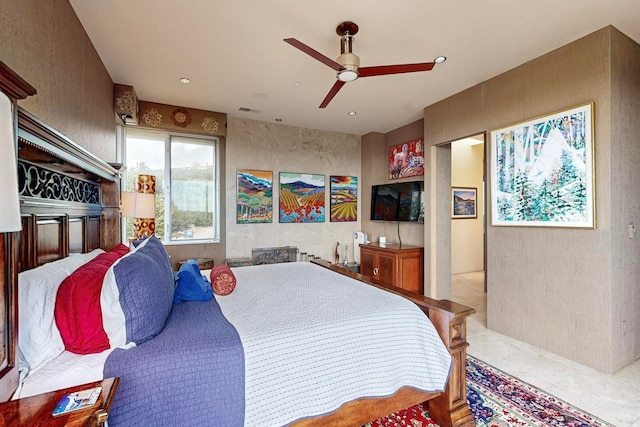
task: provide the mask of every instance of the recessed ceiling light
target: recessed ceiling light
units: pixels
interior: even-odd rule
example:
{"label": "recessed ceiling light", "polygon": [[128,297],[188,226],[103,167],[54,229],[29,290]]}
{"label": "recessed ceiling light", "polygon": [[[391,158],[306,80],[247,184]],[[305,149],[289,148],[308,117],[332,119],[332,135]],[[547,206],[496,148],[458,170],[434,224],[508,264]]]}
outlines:
{"label": "recessed ceiling light", "polygon": [[349,114],[347,115],[354,116],[358,113],[355,111],[351,111],[347,113]]}
{"label": "recessed ceiling light", "polygon": [[180,78],[179,81],[184,84],[188,84],[192,82],[191,81],[189,78],[183,77],[184,78]]}
{"label": "recessed ceiling light", "polygon": [[435,64],[436,63],[439,64],[445,62],[447,58],[444,56],[439,56],[434,59]]}

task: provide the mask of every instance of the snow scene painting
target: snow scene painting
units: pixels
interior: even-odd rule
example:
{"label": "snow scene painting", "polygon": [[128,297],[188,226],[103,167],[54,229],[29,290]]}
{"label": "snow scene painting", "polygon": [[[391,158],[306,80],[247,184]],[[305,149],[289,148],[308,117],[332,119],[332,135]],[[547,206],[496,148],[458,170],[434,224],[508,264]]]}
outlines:
{"label": "snow scene painting", "polygon": [[580,107],[491,132],[491,181],[492,225],[571,227],[594,228],[592,112],[593,104],[589,103]]}

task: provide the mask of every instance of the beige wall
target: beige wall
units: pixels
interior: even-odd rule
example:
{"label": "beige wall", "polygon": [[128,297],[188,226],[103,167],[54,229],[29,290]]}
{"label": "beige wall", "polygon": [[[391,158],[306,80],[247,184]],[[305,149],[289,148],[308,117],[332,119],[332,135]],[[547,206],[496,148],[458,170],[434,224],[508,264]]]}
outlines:
{"label": "beige wall", "polygon": [[[425,144],[432,147],[432,171],[425,176],[425,184],[432,192],[426,212],[431,219],[431,227],[425,227],[425,246],[429,247],[425,287],[436,291],[439,297],[450,295],[450,283],[444,271],[451,249],[443,232],[450,221],[445,214],[448,209],[443,189],[451,185],[447,181],[450,150],[439,144],[593,101],[595,105],[596,208],[598,225],[596,230],[513,227],[487,227],[487,246],[488,327],[497,331],[605,372],[614,372],[640,355],[638,344],[638,262],[640,251],[636,240],[622,238],[628,222],[638,223],[637,185],[638,181],[638,73],[638,47],[612,27],[608,27],[431,106],[425,108]],[[629,321],[627,335],[622,338],[621,316]]]}
{"label": "beige wall", "polygon": [[380,236],[385,236],[387,241],[396,243],[400,241],[404,244],[418,246],[423,246],[424,240],[424,224],[420,223],[402,222],[370,221],[371,185],[406,181],[421,180],[422,177],[394,180],[389,179],[388,161],[389,155],[389,148],[424,136],[423,120],[419,120],[385,134],[373,133],[362,136],[361,158],[363,175],[362,182],[362,231],[367,232],[369,241],[377,242]]}
{"label": "beige wall", "polygon": [[461,140],[455,141],[451,144],[452,172],[451,182],[453,187],[466,187],[475,188],[477,197],[476,202],[477,218],[451,219],[451,273],[456,274],[480,271],[484,270],[484,214],[483,175],[484,145],[479,139],[466,138]]}
{"label": "beige wall", "polygon": [[19,105],[84,148],[106,161],[113,163],[116,159],[114,115],[112,106],[113,100],[113,83],[68,1],[54,0],[0,0],[0,59],[37,89],[37,95],[20,102]]}
{"label": "beige wall", "polygon": [[[300,251],[333,260],[336,243],[340,243],[340,255],[342,259],[344,245],[349,245],[348,258],[353,261],[353,233],[360,229],[360,221],[364,214],[363,201],[358,201],[358,222],[330,222],[329,175],[361,176],[360,153],[360,137],[348,134],[308,129],[244,119],[229,117],[226,153],[227,168],[226,173],[226,249],[227,257],[251,257],[251,248],[259,248],[283,246],[297,246]],[[279,172],[325,174],[326,191],[325,204],[325,223],[279,223],[278,207],[279,199],[278,180]],[[237,224],[235,211],[236,183],[236,169],[252,169],[273,171],[274,195],[274,216],[272,224]],[[359,182],[359,195],[362,194],[362,186]]]}
{"label": "beige wall", "polygon": [[[612,367],[622,367],[640,356],[640,240],[640,235],[636,231],[634,240],[629,238],[629,225],[633,224],[636,229],[640,228],[640,102],[640,46],[617,31],[611,31],[611,116],[612,120],[611,133],[611,210],[612,214],[610,243],[612,263],[611,290],[611,336],[613,352]],[[626,334],[622,334],[622,322],[626,323]],[[601,191],[609,191],[608,187]]]}

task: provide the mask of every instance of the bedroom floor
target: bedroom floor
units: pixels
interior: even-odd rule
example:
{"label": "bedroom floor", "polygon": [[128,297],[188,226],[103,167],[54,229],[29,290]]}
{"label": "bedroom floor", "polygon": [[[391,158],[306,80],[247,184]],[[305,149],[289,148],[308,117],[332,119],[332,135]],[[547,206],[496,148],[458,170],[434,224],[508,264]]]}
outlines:
{"label": "bedroom floor", "polygon": [[618,427],[640,427],[640,360],[612,375],[601,373],[585,366],[487,329],[486,296],[484,292],[484,271],[452,275],[452,300],[475,308],[476,312],[468,322],[467,333],[470,345],[468,353],[487,363],[578,407]]}

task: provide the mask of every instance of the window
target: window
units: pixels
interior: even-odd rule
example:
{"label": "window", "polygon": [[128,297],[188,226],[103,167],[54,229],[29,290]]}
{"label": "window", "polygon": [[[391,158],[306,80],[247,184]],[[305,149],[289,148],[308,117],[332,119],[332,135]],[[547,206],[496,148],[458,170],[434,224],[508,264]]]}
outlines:
{"label": "window", "polygon": [[[218,174],[218,138],[194,137],[155,131],[125,128],[124,132],[123,157],[124,169],[122,191],[135,191],[135,185],[138,174],[148,174],[156,177],[156,223],[155,234],[166,243],[219,242],[219,197]],[[133,218],[125,218],[125,236],[133,236]]]}

